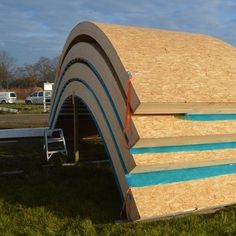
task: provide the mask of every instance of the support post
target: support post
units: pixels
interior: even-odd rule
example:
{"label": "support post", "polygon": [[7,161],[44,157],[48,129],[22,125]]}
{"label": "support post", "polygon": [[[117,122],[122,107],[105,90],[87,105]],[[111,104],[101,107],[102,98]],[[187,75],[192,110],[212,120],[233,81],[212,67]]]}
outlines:
{"label": "support post", "polygon": [[46,104],[45,91],[43,91],[43,100],[44,112],[47,112]]}
{"label": "support post", "polygon": [[72,97],[73,107],[73,112],[74,128],[74,161],[77,162],[79,161],[79,143],[78,126],[78,110],[76,98],[75,94],[73,93]]}

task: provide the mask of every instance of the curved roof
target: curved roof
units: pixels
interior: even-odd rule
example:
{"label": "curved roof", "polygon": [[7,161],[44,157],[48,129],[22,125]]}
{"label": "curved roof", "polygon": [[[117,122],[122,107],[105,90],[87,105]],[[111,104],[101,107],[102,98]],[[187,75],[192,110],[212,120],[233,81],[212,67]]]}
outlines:
{"label": "curved roof", "polygon": [[132,83],[141,102],[236,102],[236,48],[217,39],[209,36],[204,35],[145,28],[114,25],[95,23],[105,34],[109,39],[117,52],[125,68],[132,73],[133,77]]}

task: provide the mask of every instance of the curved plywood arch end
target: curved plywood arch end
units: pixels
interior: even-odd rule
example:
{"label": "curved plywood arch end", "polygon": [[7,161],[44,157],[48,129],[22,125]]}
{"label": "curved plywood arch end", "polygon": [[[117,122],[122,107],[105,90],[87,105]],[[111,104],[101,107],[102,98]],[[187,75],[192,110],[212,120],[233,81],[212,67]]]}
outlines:
{"label": "curved plywood arch end", "polygon": [[[58,73],[55,83],[53,98],[49,120],[49,128],[57,127],[59,118],[61,123],[79,132],[80,124],[77,115],[85,115],[89,122],[94,122],[105,144],[113,169],[114,175],[124,203],[124,211],[129,220],[149,220],[163,217],[232,204],[236,202],[235,190],[236,186],[236,141],[235,137],[236,129],[236,122],[232,113],[236,113],[236,70],[235,66],[236,54],[235,48],[217,39],[203,35],[162,30],[87,22],[81,22],[70,33],[61,54]],[[61,118],[73,113],[74,122]],[[79,127],[73,127],[76,122]],[[204,120],[197,119],[204,116]]]}

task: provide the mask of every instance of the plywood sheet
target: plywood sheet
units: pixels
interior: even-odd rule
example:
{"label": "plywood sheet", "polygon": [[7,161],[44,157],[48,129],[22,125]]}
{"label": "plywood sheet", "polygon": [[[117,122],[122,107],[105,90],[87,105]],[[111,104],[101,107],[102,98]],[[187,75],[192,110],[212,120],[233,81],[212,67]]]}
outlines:
{"label": "plywood sheet", "polygon": [[193,167],[200,166],[204,166],[221,164],[232,163],[236,163],[236,149],[225,149],[223,150],[217,150],[196,152],[186,152],[166,153],[144,154],[139,154],[133,155],[134,160],[136,165],[132,172],[138,172],[151,171],[165,169],[173,169]]}
{"label": "plywood sheet", "polygon": [[221,205],[228,205],[236,202],[236,174],[231,175],[223,176],[205,179],[186,182],[179,183],[175,184],[147,187],[137,188],[132,188],[131,190],[140,215],[141,219],[145,219],[161,217],[168,215],[203,209],[211,207],[213,208]]}
{"label": "plywood sheet", "polygon": [[132,116],[133,121],[140,138],[158,138],[167,137],[190,136],[210,135],[227,134],[236,134],[236,121],[217,121],[211,122],[205,121],[199,122],[201,121],[194,121],[181,119],[173,115],[155,115],[143,116]]}
{"label": "plywood sheet", "polygon": [[133,85],[141,102],[225,102],[227,101],[236,102],[236,96],[235,92],[236,82],[236,68],[235,64],[236,58],[236,49],[232,46],[222,41],[212,37],[204,35],[145,28],[103,24],[96,24],[103,30],[114,46],[126,69],[132,72],[133,76]]}

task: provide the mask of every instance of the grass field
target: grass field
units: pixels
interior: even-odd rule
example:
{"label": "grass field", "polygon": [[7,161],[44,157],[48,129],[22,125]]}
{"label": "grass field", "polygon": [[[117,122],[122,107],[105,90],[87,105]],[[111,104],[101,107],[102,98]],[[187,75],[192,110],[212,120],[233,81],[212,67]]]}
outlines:
{"label": "grass field", "polygon": [[[0,175],[0,235],[61,235],[141,235],[212,235],[236,235],[236,208],[233,207],[225,209],[213,214],[205,215],[193,215],[180,218],[149,223],[136,223],[116,224],[115,222],[120,219],[119,215],[122,204],[119,197],[111,169],[109,163],[95,164],[89,164],[82,161],[80,165],[63,167],[59,166],[49,167],[42,167],[44,160],[41,140],[19,140],[21,141],[10,143],[0,143],[0,171],[24,170],[23,174],[13,175]],[[86,149],[90,150],[93,157],[97,155],[99,150],[101,157],[102,151],[101,144],[86,143]],[[84,156],[84,160],[89,157]]]}

